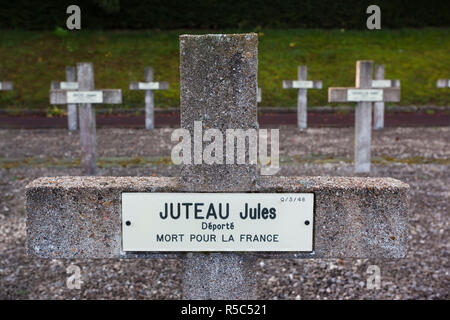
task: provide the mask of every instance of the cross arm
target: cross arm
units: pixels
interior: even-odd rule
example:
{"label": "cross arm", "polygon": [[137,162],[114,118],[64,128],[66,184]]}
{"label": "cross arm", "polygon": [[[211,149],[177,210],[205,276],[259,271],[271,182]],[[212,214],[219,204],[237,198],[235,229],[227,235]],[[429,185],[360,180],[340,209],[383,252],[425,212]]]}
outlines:
{"label": "cross arm", "polygon": [[169,83],[165,81],[160,81],[162,82],[131,82],[130,85],[129,89],[132,90],[167,90],[169,87]]}
{"label": "cross arm", "polygon": [[290,88],[297,89],[322,89],[322,81],[320,80],[313,80],[309,81],[305,80],[283,80],[283,89],[292,89]]}
{"label": "cross arm", "polygon": [[387,88],[391,87],[400,88],[400,80],[396,79],[397,80],[372,80],[372,87],[375,88]]}
{"label": "cross arm", "polygon": [[12,82],[2,81],[4,82],[0,82],[0,90],[3,91],[8,91],[13,90],[13,84]]}
{"label": "cross arm", "polygon": [[[50,91],[50,104],[58,104],[81,103],[85,103],[118,104],[122,104],[122,93],[120,89],[100,89],[102,90],[82,91],[53,90]],[[75,95],[80,97],[78,101],[70,99]]]}
{"label": "cross arm", "polygon": [[400,88],[373,88],[365,89],[353,88],[333,87],[328,88],[328,102],[358,102],[362,101],[373,102],[400,102]]}
{"label": "cross arm", "polygon": [[450,87],[450,80],[448,79],[438,79],[436,84],[437,88],[445,88]]}
{"label": "cross arm", "polygon": [[74,82],[56,81],[52,81],[51,84],[51,90],[78,90],[78,82]]}

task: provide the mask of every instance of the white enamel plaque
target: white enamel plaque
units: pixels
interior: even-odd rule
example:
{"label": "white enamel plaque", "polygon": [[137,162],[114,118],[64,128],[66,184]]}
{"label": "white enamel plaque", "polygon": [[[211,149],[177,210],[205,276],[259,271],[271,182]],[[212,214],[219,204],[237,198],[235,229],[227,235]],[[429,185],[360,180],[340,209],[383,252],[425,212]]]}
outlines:
{"label": "white enamel plaque", "polygon": [[138,85],[138,89],[141,90],[155,90],[159,89],[159,82],[139,82]]}
{"label": "white enamel plaque", "polygon": [[347,101],[359,102],[364,101],[370,102],[377,101],[383,101],[383,90],[371,89],[348,89],[347,92]]}
{"label": "white enamel plaque", "polygon": [[313,88],[313,81],[305,81],[295,80],[294,82],[293,80],[292,87],[295,88]]}
{"label": "white enamel plaque", "polygon": [[310,193],[199,193],[122,193],[122,245],[123,251],[163,251],[167,252],[176,251],[284,251],[307,252],[313,251],[313,232],[314,218],[313,214],[314,194]]}
{"label": "white enamel plaque", "polygon": [[71,91],[67,92],[67,103],[103,103],[103,92],[101,91]]}
{"label": "white enamel plaque", "polygon": [[61,82],[60,85],[60,89],[65,90],[77,90],[78,88],[78,83],[76,82]]}
{"label": "white enamel plaque", "polygon": [[391,80],[372,80],[372,87],[377,88],[387,88],[392,86],[391,84]]}

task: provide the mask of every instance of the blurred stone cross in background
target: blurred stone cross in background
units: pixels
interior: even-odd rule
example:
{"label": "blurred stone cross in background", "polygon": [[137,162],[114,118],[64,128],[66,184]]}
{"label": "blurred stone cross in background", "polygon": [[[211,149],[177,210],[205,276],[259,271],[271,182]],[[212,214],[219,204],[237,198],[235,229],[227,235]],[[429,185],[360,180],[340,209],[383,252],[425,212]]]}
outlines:
{"label": "blurred stone cross in background", "polygon": [[436,83],[436,87],[439,88],[450,88],[450,79],[438,79]]}
{"label": "blurred stone cross in background", "polygon": [[[375,80],[372,80],[372,88],[387,88],[391,87],[400,88],[400,80],[391,80],[385,79],[385,65],[375,65]],[[384,101],[378,101],[374,103],[374,108],[373,112],[374,118],[374,129],[380,129],[384,128],[385,106]]]}
{"label": "blurred stone cross in background", "polygon": [[154,76],[153,68],[149,67],[145,67],[145,82],[131,82],[129,89],[132,90],[145,90],[145,127],[147,130],[154,129],[155,125],[154,114],[154,90],[167,90],[169,87],[169,83],[165,81],[159,82],[153,82]]}
{"label": "blurred stone cross in background", "polygon": [[370,172],[371,158],[370,152],[371,147],[372,109],[372,102],[400,102],[400,88],[395,88],[391,87],[374,89],[372,85],[373,61],[357,61],[356,68],[356,81],[354,88],[336,88],[330,87],[328,90],[328,102],[357,102],[355,114],[355,132],[354,163],[354,169],[356,173],[366,173]]}
{"label": "blurred stone cross in background", "polygon": [[263,89],[259,88],[257,90],[257,103],[261,103],[262,99],[262,90]]}
{"label": "blurred stone cross in background", "polygon": [[54,89],[50,91],[50,104],[79,104],[80,137],[82,150],[82,166],[84,175],[95,175],[97,170],[96,161],[96,123],[95,110],[91,104],[122,104],[122,93],[120,89],[95,89],[94,78],[94,69],[92,63],[78,63],[77,68],[78,90],[72,90]]}
{"label": "blurred stone cross in background", "polygon": [[9,91],[13,90],[13,83],[11,82],[4,81],[0,81],[0,91]]}
{"label": "blurred stone cross in background", "polygon": [[298,80],[283,80],[283,89],[298,89],[297,114],[297,122],[298,128],[303,129],[307,129],[307,89],[322,89],[322,80],[307,80],[307,66],[298,66]]}
{"label": "blurred stone cross in background", "polygon": [[[28,185],[26,190],[28,254],[32,256],[55,259],[129,258],[136,259],[158,258],[183,259],[183,297],[187,299],[258,299],[256,265],[257,258],[384,258],[391,259],[404,257],[407,249],[407,219],[409,204],[409,185],[391,178],[335,177],[279,177],[258,175],[257,163],[229,164],[183,163],[180,177],[51,177],[39,178]],[[188,145],[198,148],[192,143],[199,135],[198,131],[208,128],[214,129],[217,137],[231,129],[246,131],[258,129],[256,104],[258,55],[258,39],[256,33],[231,35],[180,35],[181,131],[187,132]],[[226,148],[226,142],[220,139],[220,144]]]}
{"label": "blurred stone cross in background", "polygon": [[[78,90],[78,84],[76,81],[76,68],[72,66],[68,66],[66,69],[66,82],[58,81],[51,81],[51,90]],[[78,126],[77,121],[78,123],[77,116],[77,111],[76,104],[68,104],[67,107],[68,123],[68,127],[69,131],[76,131]]]}

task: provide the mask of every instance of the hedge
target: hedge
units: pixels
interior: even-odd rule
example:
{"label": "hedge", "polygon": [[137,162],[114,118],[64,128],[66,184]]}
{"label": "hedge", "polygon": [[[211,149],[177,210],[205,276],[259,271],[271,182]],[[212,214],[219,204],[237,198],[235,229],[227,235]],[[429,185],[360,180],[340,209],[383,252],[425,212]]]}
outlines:
{"label": "hedge", "polygon": [[182,29],[267,28],[331,28],[362,29],[366,28],[366,8],[371,4],[377,4],[381,7],[382,28],[427,27],[425,26],[446,27],[450,26],[450,0],[413,1],[409,0],[347,0],[343,1],[329,0],[285,0],[281,1],[265,0],[244,1],[240,0],[128,0],[51,0],[41,1],[19,0],[0,0],[0,29],[49,30],[59,27],[64,27],[67,18],[66,9],[70,4],[78,4],[82,12],[82,29]]}

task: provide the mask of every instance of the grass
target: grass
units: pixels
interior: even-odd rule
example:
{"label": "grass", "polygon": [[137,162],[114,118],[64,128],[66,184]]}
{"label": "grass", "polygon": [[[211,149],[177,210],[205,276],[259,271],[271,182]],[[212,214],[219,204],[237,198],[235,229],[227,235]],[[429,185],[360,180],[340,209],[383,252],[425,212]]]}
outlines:
{"label": "grass", "polygon": [[[81,159],[41,158],[30,157],[28,158],[20,158],[14,159],[0,158],[0,169],[29,168],[50,168],[48,167],[71,168],[80,167]],[[170,157],[106,157],[97,159],[97,166],[101,168],[121,167],[125,168],[130,167],[159,166],[172,166],[173,164]],[[352,163],[353,159],[344,156],[336,157],[318,154],[311,154],[300,157],[280,157],[280,164],[284,166],[289,165],[294,165],[302,163],[313,163],[317,164],[336,163]],[[417,156],[405,158],[396,158],[385,156],[376,156],[372,158],[372,164],[384,165],[392,163],[415,164],[425,164],[450,165],[450,159],[446,158],[430,158]],[[24,179],[21,175],[17,176],[13,175],[10,179],[14,181]]]}
{"label": "grass", "polygon": [[[296,90],[282,90],[281,80],[296,79],[297,65],[304,64],[308,65],[308,80],[323,80],[324,90],[308,90],[308,106],[327,105],[327,86],[354,86],[356,60],[369,59],[386,66],[386,78],[402,80],[402,101],[397,105],[430,105],[445,106],[449,104],[450,94],[449,89],[436,89],[435,85],[437,78],[450,78],[450,38],[449,29],[427,29],[384,30],[374,31],[318,30],[259,30],[259,85],[263,90],[262,106],[291,107],[296,106]],[[68,32],[60,30],[54,32],[1,31],[0,36],[0,79],[14,81],[15,91],[0,93],[0,109],[6,110],[27,109],[45,110],[49,113],[57,115],[60,107],[49,106],[49,88],[51,80],[65,80],[65,66],[82,61],[94,62],[96,88],[122,88],[125,103],[111,108],[132,108],[143,107],[144,93],[128,90],[129,81],[143,81],[144,66],[154,66],[156,80],[170,82],[170,90],[155,92],[156,107],[177,107],[179,103],[179,54],[178,35],[184,33],[206,33],[187,31],[112,31],[108,32],[94,31]],[[225,30],[221,32],[244,32],[236,30]]]}

